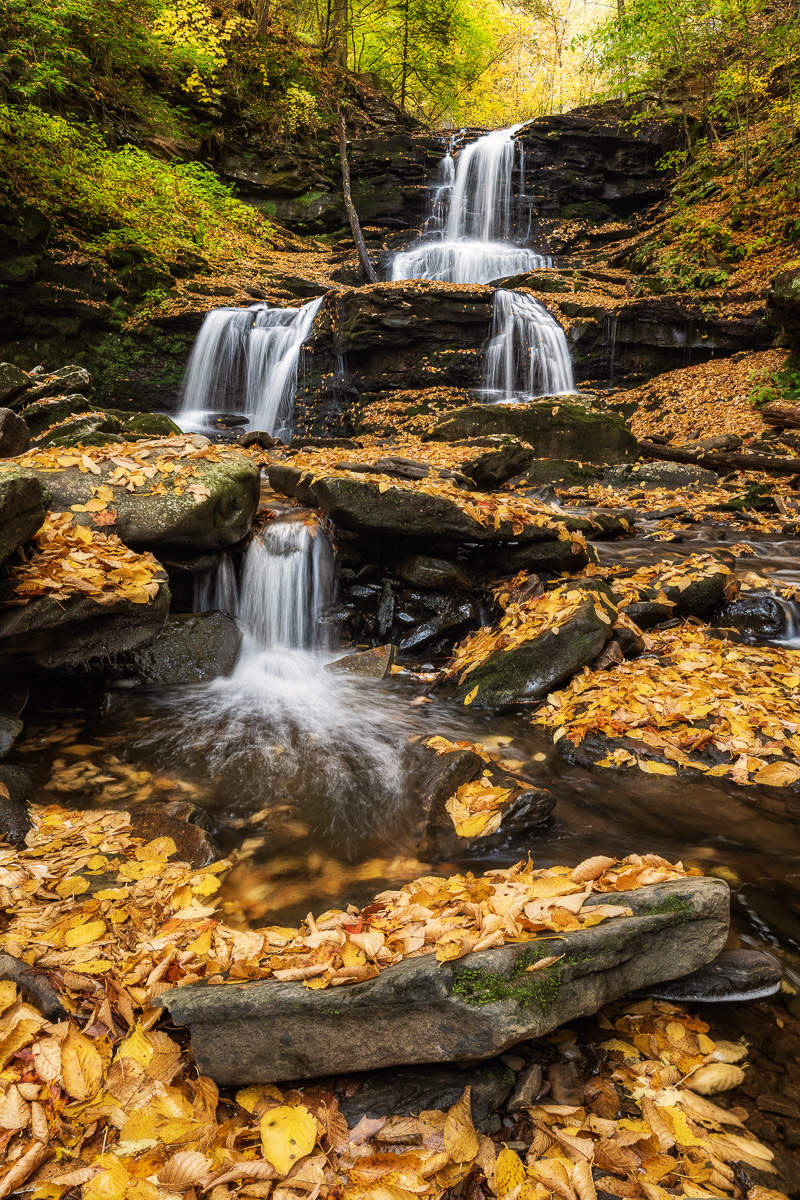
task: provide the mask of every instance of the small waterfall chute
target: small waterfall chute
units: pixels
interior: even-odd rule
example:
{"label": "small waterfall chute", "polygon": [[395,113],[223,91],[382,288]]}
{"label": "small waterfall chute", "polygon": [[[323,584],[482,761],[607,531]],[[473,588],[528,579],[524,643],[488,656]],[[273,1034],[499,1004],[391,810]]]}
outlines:
{"label": "small waterfall chute", "polygon": [[239,591],[236,570],[231,556],[223,551],[215,565],[197,576],[194,583],[193,609],[197,612],[223,611],[236,615],[239,605]]}
{"label": "small waterfall chute", "polygon": [[317,622],[317,612],[332,601],[334,581],[334,559],[330,542],[318,523],[303,516],[273,519],[252,541],[245,555],[238,612],[240,624],[255,646],[265,649],[320,649],[324,643],[324,627]]}
{"label": "small waterfall chute", "polygon": [[495,398],[508,400],[519,396],[554,395],[573,393],[575,388],[571,359],[564,331],[555,319],[539,301],[525,293],[499,289],[494,293],[493,324],[490,339],[484,353],[483,388]]}
{"label": "small waterfall chute", "polygon": [[514,135],[519,126],[492,132],[462,146],[455,162],[450,147],[440,166],[439,178],[432,191],[432,215],[428,223],[427,236],[410,248],[395,255],[392,264],[392,280],[423,279],[460,283],[486,283],[552,265],[552,259],[524,247],[515,224],[514,182],[516,151]]}
{"label": "small waterfall chute", "polygon": [[203,428],[212,414],[235,413],[247,416],[249,426],[288,440],[292,429],[294,400],[303,346],[312,334],[314,320],[323,299],[318,298],[299,308],[276,308],[262,303],[246,308],[217,308],[206,316],[191,353],[181,389],[181,407],[177,420],[183,429]]}

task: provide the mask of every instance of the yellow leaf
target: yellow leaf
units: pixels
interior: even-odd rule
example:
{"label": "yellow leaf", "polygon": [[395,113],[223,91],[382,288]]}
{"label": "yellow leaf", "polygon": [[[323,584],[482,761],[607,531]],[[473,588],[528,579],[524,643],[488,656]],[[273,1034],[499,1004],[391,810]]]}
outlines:
{"label": "yellow leaf", "polygon": [[700,1067],[685,1079],[684,1086],[702,1095],[710,1095],[719,1093],[738,1086],[744,1081],[745,1073],[742,1068],[731,1063],[721,1062],[713,1062]]}
{"label": "yellow leaf", "polygon": [[132,1177],[120,1161],[115,1159],[110,1155],[105,1155],[98,1159],[95,1164],[101,1167],[97,1175],[83,1186],[82,1192],[83,1200],[124,1200],[127,1186]]}
{"label": "yellow leaf", "polygon": [[477,695],[479,689],[477,684],[466,696],[463,702],[465,706],[470,705],[474,700]]}
{"label": "yellow leaf", "polygon": [[526,1178],[526,1171],[523,1162],[515,1152],[504,1146],[498,1155],[495,1171],[495,1190],[498,1200],[502,1200],[505,1195],[523,1183]]}
{"label": "yellow leaf", "polygon": [[62,1072],[63,1085],[71,1098],[80,1101],[90,1099],[96,1095],[102,1083],[103,1075],[102,1059],[92,1043],[87,1037],[73,1030],[69,1034],[61,1046]]}
{"label": "yellow leaf", "polygon": [[468,1085],[461,1097],[449,1111],[444,1124],[444,1143],[446,1151],[451,1161],[461,1163],[472,1162],[478,1153],[479,1143],[472,1119],[471,1100],[471,1089]]}
{"label": "yellow leaf", "polygon": [[87,880],[79,876],[73,876],[60,881],[53,889],[57,895],[63,899],[66,899],[72,896],[81,894],[89,890],[90,885]]}
{"label": "yellow leaf", "polygon": [[284,1097],[278,1088],[271,1084],[256,1084],[240,1090],[236,1094],[236,1103],[251,1113],[256,1112],[258,1105],[265,1100],[275,1100],[282,1104]]}
{"label": "yellow leaf", "polygon": [[317,1137],[317,1123],[315,1118],[303,1104],[292,1108],[284,1105],[271,1109],[261,1118],[260,1127],[262,1145],[264,1156],[281,1175],[286,1175],[294,1164],[313,1150]]}
{"label": "yellow leaf", "polygon": [[653,760],[639,760],[638,765],[640,770],[646,773],[657,775],[673,776],[677,774],[676,768],[668,764]]}
{"label": "yellow leaf", "polygon": [[64,940],[67,947],[74,948],[86,945],[96,940],[106,931],[106,925],[101,919],[83,924],[76,925],[67,930]]}
{"label": "yellow leaf", "polygon": [[755,783],[776,786],[784,786],[797,782],[800,778],[800,767],[788,762],[775,762],[763,767],[757,771],[753,778]]}
{"label": "yellow leaf", "polygon": [[136,848],[135,857],[142,862],[165,861],[176,852],[176,845],[173,839],[167,836],[162,836]]}

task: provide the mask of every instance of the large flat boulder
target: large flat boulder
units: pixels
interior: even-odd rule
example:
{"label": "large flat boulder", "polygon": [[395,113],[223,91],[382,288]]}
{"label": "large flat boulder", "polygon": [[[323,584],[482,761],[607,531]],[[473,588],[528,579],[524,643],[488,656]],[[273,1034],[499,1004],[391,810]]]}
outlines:
{"label": "large flat boulder", "polygon": [[[124,472],[119,484],[110,481],[120,477],[120,468],[113,460],[115,447],[111,447],[106,461],[98,459],[95,472],[76,465],[55,468],[33,467],[34,472],[52,492],[52,508],[63,511],[92,502],[104,485],[114,494],[107,502],[107,511],[117,518],[106,526],[132,548],[179,554],[214,552],[240,542],[247,534],[258,504],[260,488],[259,466],[243,453],[224,451],[214,458],[196,458],[189,460],[192,474],[182,476],[176,472],[147,479],[134,467]],[[94,514],[87,511],[85,522],[90,525]],[[122,446],[119,453],[124,458],[126,449]],[[178,459],[176,465],[185,465],[185,460]]]}
{"label": "large flat boulder", "polygon": [[[512,944],[440,963],[433,954],[406,959],[368,981],[334,989],[309,990],[299,982],[262,981],[220,986],[192,985],[163,993],[155,1002],[168,1010],[174,1023],[191,1028],[193,1052],[199,1071],[224,1086],[292,1079],[413,1064],[487,1058],[529,1038],[539,1037],[632,991],[687,974],[711,961],[724,946],[729,925],[729,889],[721,879],[691,878],[612,895],[613,902],[631,908],[634,912],[562,936],[555,953],[564,955],[551,966],[530,972],[531,952],[542,943]],[[609,897],[598,894],[587,903],[604,903]]]}
{"label": "large flat boulder", "polygon": [[5,467],[0,473],[0,565],[19,546],[33,537],[41,527],[45,519],[49,496],[47,488],[32,471],[13,467]]}
{"label": "large flat boulder", "polygon": [[541,398],[527,404],[476,404],[452,411],[435,425],[427,436],[431,440],[454,441],[494,434],[512,435],[530,444],[536,458],[572,459],[584,462],[611,464],[637,459],[639,451],[636,439],[621,417],[560,396]]}
{"label": "large flat boulder", "polygon": [[[539,541],[552,539],[564,525],[572,527],[566,518],[559,520],[558,515],[549,516],[540,525],[529,521],[515,530],[510,520],[480,522],[455,501],[444,495],[432,495],[418,490],[336,476],[328,476],[316,480],[311,486],[321,509],[334,523],[352,531],[379,534],[386,533],[406,537],[460,542],[491,543],[502,541]],[[464,499],[468,503],[471,497],[465,492]]]}
{"label": "large flat boulder", "polygon": [[133,652],[121,656],[114,662],[112,673],[133,676],[143,684],[173,685],[206,682],[231,673],[238,657],[242,636],[234,618],[225,611],[171,615],[155,640]]}

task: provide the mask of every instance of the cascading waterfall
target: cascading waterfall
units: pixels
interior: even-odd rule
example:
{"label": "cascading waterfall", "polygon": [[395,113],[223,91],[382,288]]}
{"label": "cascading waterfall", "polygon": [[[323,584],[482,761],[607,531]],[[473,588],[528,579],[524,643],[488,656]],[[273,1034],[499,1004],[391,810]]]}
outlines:
{"label": "cascading waterfall", "polygon": [[216,565],[196,577],[194,587],[193,611],[200,612],[221,610],[236,615],[239,604],[239,589],[235,567],[229,554],[222,552]]}
{"label": "cascading waterfall", "polygon": [[775,601],[783,611],[785,624],[781,635],[778,641],[789,648],[800,649],[800,601],[790,600],[775,595]]}
{"label": "cascading waterfall", "polygon": [[565,335],[560,325],[541,303],[526,293],[497,290],[494,295],[492,336],[484,353],[483,388],[495,398],[507,400],[522,396],[567,394],[575,391],[573,369]]}
{"label": "cascading waterfall", "polygon": [[206,316],[191,353],[181,389],[181,409],[177,419],[183,429],[203,429],[213,414],[234,413],[247,417],[249,426],[287,440],[292,430],[294,394],[296,389],[302,348],[312,333],[314,320],[323,299],[318,298],[299,308],[273,308],[262,303],[246,308],[217,308]]}
{"label": "cascading waterfall", "polygon": [[308,649],[322,647],[320,628],[316,619],[317,611],[332,600],[334,581],[334,561],[331,545],[318,523],[309,524],[305,517],[273,520],[251,543],[246,553],[242,575],[241,596],[237,614],[241,625],[256,646],[266,649]]}
{"label": "cascading waterfall", "polygon": [[521,246],[514,220],[513,184],[516,149],[514,134],[520,126],[494,131],[460,148],[454,170],[450,148],[441,163],[439,179],[432,192],[432,213],[426,237],[409,249],[395,255],[392,265],[392,280],[415,279],[441,280],[457,283],[484,283],[552,265],[552,259]]}

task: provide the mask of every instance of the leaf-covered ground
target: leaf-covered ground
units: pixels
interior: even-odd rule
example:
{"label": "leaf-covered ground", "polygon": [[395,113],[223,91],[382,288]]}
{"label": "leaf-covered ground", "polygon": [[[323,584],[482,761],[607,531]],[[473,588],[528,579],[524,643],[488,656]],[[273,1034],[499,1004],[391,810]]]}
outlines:
{"label": "leaf-covered ground", "polygon": [[[745,1161],[770,1172],[772,1152],[746,1131],[743,1109],[723,1109],[706,1097],[741,1083],[746,1046],[713,1040],[705,1023],[670,1004],[651,1000],[601,1011],[594,1051],[600,1068],[586,1081],[583,1102],[566,1105],[531,1099],[522,1109],[524,1140],[509,1145],[475,1132],[468,1090],[448,1112],[426,1111],[407,1117],[363,1119],[351,1130],[327,1081],[285,1088],[262,1084],[222,1095],[211,1080],[197,1075],[185,1037],[168,1033],[153,1000],[167,988],[205,978],[210,984],[262,974],[267,961],[306,960],[326,947],[337,961],[351,960],[334,984],[361,977],[366,961],[378,967],[386,943],[393,935],[406,953],[456,957],[470,949],[580,925],[581,900],[593,890],[615,891],[687,874],[656,856],[588,860],[577,867],[535,871],[529,863],[481,877],[422,878],[363,909],[309,917],[300,930],[236,930],[219,921],[213,903],[226,862],[199,870],[171,860],[169,838],[145,844],[132,838],[124,813],[77,813],[53,807],[36,811],[25,851],[0,851],[0,900],[8,921],[0,945],[54,983],[67,1015],[50,1022],[8,982],[0,983],[0,1196],[24,1187],[36,1200],[58,1200],[79,1188],[84,1200],[169,1200],[203,1194],[296,1200],[311,1197],[393,1200],[440,1196],[469,1179],[484,1194],[515,1200],[594,1200],[598,1191],[650,1200],[676,1196],[742,1196],[731,1163]],[[562,1029],[547,1039],[555,1048],[575,1042],[575,1033]],[[602,921],[623,910],[612,903],[592,913]],[[297,971],[275,964],[265,973],[297,979]],[[747,1200],[771,1200],[769,1193],[750,1191]]]}

